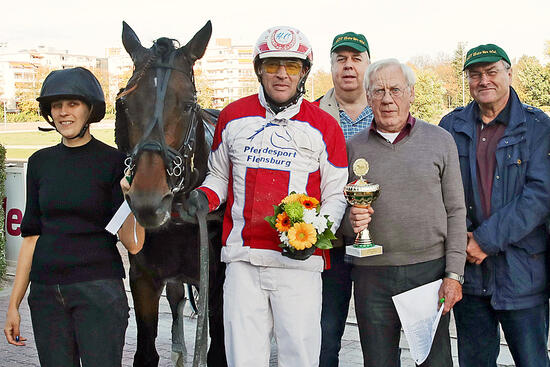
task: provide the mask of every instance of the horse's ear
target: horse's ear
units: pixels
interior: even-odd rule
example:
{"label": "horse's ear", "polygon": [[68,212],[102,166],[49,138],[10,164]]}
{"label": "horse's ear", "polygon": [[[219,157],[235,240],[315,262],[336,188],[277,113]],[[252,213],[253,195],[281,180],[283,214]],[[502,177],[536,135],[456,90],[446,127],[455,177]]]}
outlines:
{"label": "horse's ear", "polygon": [[132,28],[123,20],[122,42],[126,50],[131,57],[135,63],[137,54],[138,56],[138,51],[144,48],[141,43],[138,37]]}
{"label": "horse's ear", "polygon": [[188,52],[192,62],[194,63],[197,60],[201,58],[204,54],[212,33],[212,25],[210,19],[203,27],[202,29],[198,31],[195,35],[184,47]]}

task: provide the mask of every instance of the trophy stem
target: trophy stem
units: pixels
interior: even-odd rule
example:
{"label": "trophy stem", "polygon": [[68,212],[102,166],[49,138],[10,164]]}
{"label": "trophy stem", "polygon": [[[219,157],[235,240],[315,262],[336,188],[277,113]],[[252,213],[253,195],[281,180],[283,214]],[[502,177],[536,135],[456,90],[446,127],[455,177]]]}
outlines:
{"label": "trophy stem", "polygon": [[358,233],[354,242],[354,247],[367,248],[375,246],[370,237],[370,233],[367,228]]}
{"label": "trophy stem", "polygon": [[353,245],[346,246],[346,254],[352,256],[361,258],[370,256],[379,255],[383,253],[383,247],[379,245],[374,244],[372,240],[368,229],[364,229],[364,230],[358,233],[356,237],[355,241]]}
{"label": "trophy stem", "polygon": [[[353,246],[359,248],[367,248],[372,247],[375,245],[374,244],[370,237],[370,233],[368,229],[365,229],[358,233],[357,233]],[[369,208],[371,204],[355,204],[354,206],[356,207],[363,208]]]}

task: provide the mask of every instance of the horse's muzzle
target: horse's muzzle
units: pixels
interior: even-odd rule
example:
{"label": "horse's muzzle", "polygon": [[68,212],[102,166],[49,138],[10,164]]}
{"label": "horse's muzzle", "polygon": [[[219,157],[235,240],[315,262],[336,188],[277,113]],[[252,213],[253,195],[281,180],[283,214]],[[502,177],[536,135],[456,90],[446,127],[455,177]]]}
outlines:
{"label": "horse's muzzle", "polygon": [[127,194],[126,199],[137,221],[146,229],[155,229],[165,224],[170,219],[173,197],[174,195],[170,192],[163,195],[149,192],[146,193],[137,191],[132,191]]}

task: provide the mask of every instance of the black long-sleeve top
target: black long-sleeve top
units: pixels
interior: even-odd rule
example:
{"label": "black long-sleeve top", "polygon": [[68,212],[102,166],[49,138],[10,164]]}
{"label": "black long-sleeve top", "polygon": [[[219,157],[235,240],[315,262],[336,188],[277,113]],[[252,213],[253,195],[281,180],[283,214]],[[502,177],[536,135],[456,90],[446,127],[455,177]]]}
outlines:
{"label": "black long-sleeve top", "polygon": [[30,281],[47,284],[66,284],[85,281],[124,277],[124,271],[121,259],[116,246],[116,237],[104,229],[122,202],[123,198],[119,182],[123,174],[124,156],[121,152],[93,138],[87,144],[77,147],[67,147],[61,143],[55,146],[39,150],[29,158],[27,172],[27,194],[26,207],[21,227],[22,237],[39,235],[33,258],[30,276]]}

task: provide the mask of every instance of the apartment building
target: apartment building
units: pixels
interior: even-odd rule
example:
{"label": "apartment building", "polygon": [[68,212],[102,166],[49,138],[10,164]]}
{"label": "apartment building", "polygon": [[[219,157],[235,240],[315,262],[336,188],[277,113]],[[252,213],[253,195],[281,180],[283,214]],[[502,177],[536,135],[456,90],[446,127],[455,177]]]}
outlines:
{"label": "apartment building", "polygon": [[[233,44],[231,38],[218,38],[208,46],[204,56],[198,61],[195,67],[195,73],[198,79],[203,78],[204,82],[212,92],[213,106],[220,109],[229,103],[245,96],[256,93],[258,88],[258,82],[254,71],[252,62],[253,46]],[[199,93],[200,93],[200,83],[198,83]]]}
{"label": "apartment building", "polygon": [[6,102],[8,111],[15,110],[18,102],[18,95],[28,95],[28,98],[36,98],[35,94],[43,80],[51,70],[60,69],[64,69],[79,66],[85,67],[93,71],[100,81],[105,81],[108,77],[107,70],[108,63],[107,58],[77,54],[72,54],[67,50],[59,50],[52,47],[41,46],[31,49],[24,49],[20,50],[9,47],[6,43],[0,44],[0,99]]}
{"label": "apartment building", "polygon": [[[106,100],[113,105],[117,93],[126,83],[133,71],[133,64],[131,59],[123,48],[109,48],[105,50],[105,57],[91,56],[71,53],[67,50],[59,50],[52,47],[41,46],[31,49],[18,50],[13,48],[9,48],[6,43],[0,43],[0,101],[7,101],[8,110],[15,110],[18,96],[25,92],[31,92],[36,94],[43,80],[51,70],[68,68],[80,66],[90,69],[98,78],[104,88]],[[221,38],[211,42],[202,59],[198,60],[195,69],[199,93],[205,93],[205,97],[212,100],[212,107],[220,108],[244,96],[256,93],[258,88],[258,83],[252,64],[253,45],[233,44],[231,38]],[[37,98],[33,96],[27,98]]]}

